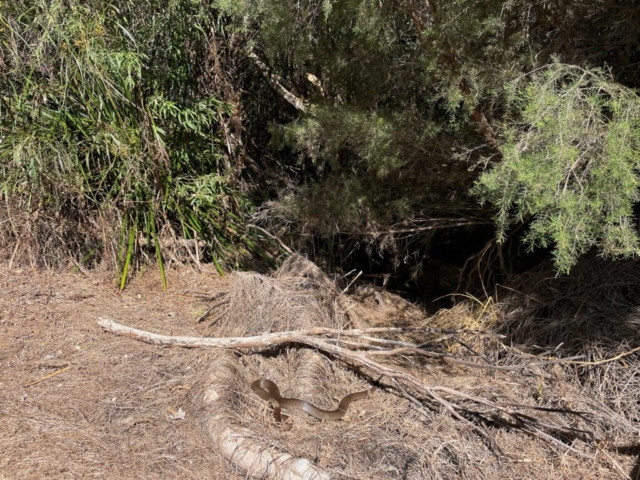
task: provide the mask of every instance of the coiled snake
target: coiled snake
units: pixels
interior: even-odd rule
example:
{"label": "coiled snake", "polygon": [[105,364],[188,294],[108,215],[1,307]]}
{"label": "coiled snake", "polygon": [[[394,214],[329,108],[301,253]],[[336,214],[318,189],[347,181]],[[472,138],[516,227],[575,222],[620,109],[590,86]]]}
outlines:
{"label": "coiled snake", "polygon": [[279,423],[282,422],[281,407],[303,411],[319,420],[339,420],[345,415],[350,404],[354,401],[361,399],[366,398],[373,389],[352,393],[344,397],[340,402],[337,409],[329,411],[321,409],[306,401],[293,398],[286,398],[281,396],[278,386],[270,380],[264,379],[260,379],[253,382],[251,385],[252,390],[263,399],[271,402],[274,412],[275,421]]}

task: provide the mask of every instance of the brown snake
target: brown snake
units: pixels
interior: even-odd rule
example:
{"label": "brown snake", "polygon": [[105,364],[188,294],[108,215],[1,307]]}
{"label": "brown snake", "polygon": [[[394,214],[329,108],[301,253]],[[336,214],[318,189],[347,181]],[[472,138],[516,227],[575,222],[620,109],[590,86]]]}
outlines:
{"label": "brown snake", "polygon": [[306,401],[293,398],[286,398],[281,396],[278,386],[272,381],[265,379],[260,379],[253,382],[251,385],[252,390],[258,395],[265,400],[270,401],[273,407],[275,420],[279,423],[282,422],[281,407],[285,408],[301,410],[314,417],[321,420],[339,420],[345,415],[349,406],[353,401],[367,397],[373,388],[365,391],[352,393],[344,397],[340,402],[337,409],[329,411],[321,409]]}

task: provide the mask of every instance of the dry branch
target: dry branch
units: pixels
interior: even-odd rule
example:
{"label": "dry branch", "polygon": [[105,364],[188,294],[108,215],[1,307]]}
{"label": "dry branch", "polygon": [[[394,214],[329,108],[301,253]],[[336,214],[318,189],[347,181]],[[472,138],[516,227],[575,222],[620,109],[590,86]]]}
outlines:
{"label": "dry branch", "polygon": [[410,233],[416,233],[426,231],[458,228],[471,226],[488,225],[492,225],[492,222],[486,221],[458,221],[460,222],[437,224],[427,226],[408,228],[391,229],[383,231],[355,231],[343,232],[350,235],[373,236],[397,234]]}
{"label": "dry branch", "polygon": [[[289,343],[296,343],[305,344],[314,348],[319,348],[315,345],[304,341],[304,336],[328,336],[333,335],[339,338],[327,338],[326,342],[336,342],[352,346],[358,350],[367,349],[366,353],[370,355],[389,356],[405,354],[412,354],[441,359],[444,361],[471,368],[504,371],[516,371],[535,365],[553,362],[531,362],[526,364],[509,366],[498,366],[487,364],[480,364],[462,360],[446,353],[440,353],[422,349],[420,345],[410,343],[372,337],[366,334],[415,333],[430,333],[453,334],[468,333],[485,335],[494,338],[503,338],[499,335],[475,330],[449,329],[442,329],[427,327],[377,327],[371,328],[342,330],[324,327],[285,332],[279,332],[247,337],[204,338],[200,337],[169,336],[151,333],[122,325],[112,320],[100,318],[98,322],[105,330],[121,336],[127,336],[151,344],[189,348],[226,348],[249,349],[253,348],[262,349]],[[370,350],[376,347],[363,343],[347,342],[339,337],[354,337],[377,344],[392,345],[400,345],[400,348]],[[211,312],[212,306],[197,322]]]}
{"label": "dry branch", "polygon": [[265,63],[255,52],[249,52],[248,56],[262,73],[274,89],[280,93],[284,99],[299,111],[303,112],[306,111],[308,104],[303,98],[294,94],[284,86],[284,80],[278,75],[270,71],[269,67]]}
{"label": "dry branch", "polygon": [[[585,413],[566,409],[557,409],[519,404],[495,402],[484,398],[447,387],[427,385],[409,373],[371,360],[365,352],[355,351],[332,344],[316,336],[324,334],[339,334],[345,336],[382,331],[389,332],[426,329],[389,327],[343,331],[327,328],[316,328],[298,331],[278,332],[249,337],[204,338],[180,336],[171,336],[156,334],[125,326],[107,318],[99,318],[98,323],[105,330],[118,335],[125,336],[156,345],[192,348],[248,349],[260,351],[284,344],[295,344],[306,345],[350,364],[369,369],[373,373],[393,379],[436,401],[457,418],[463,418],[459,412],[474,414],[480,413],[458,403],[451,399],[463,400],[477,406],[485,407],[496,413],[502,414],[511,419],[514,427],[518,427],[548,442],[549,435],[540,433],[542,428],[557,432],[562,432],[574,435],[579,434],[588,434],[589,432],[559,424],[548,424],[540,422],[535,418],[521,413],[522,410],[531,410],[561,413],[584,417]],[[587,458],[591,458],[567,446],[567,449]]]}
{"label": "dry branch", "polygon": [[477,330],[451,329],[443,329],[427,327],[377,327],[362,329],[355,329],[343,330],[325,327],[319,327],[301,330],[296,330],[285,332],[277,332],[254,336],[242,337],[229,337],[215,338],[180,336],[170,336],[148,332],[123,325],[107,318],[100,317],[97,322],[105,330],[118,335],[131,337],[151,344],[189,348],[268,348],[285,343],[306,343],[296,340],[308,336],[334,335],[348,337],[361,337],[367,334],[384,333],[405,333],[410,332],[456,334],[465,333],[480,334],[495,338],[503,338],[502,336]]}
{"label": "dry branch", "polygon": [[71,368],[70,366],[67,366],[42,377],[36,380],[24,385],[24,387],[29,387],[37,384],[41,382],[49,379],[60,374],[65,372]]}
{"label": "dry branch", "polygon": [[253,228],[260,231],[264,234],[268,236],[270,238],[274,240],[280,245],[282,249],[286,251],[288,254],[293,255],[294,253],[286,244],[276,236],[265,229],[256,225],[252,224],[247,224],[247,228]]}
{"label": "dry branch", "polygon": [[229,300],[224,300],[222,301],[214,304],[205,311],[196,321],[196,323],[200,323],[206,319],[212,312],[214,310],[229,303]]}

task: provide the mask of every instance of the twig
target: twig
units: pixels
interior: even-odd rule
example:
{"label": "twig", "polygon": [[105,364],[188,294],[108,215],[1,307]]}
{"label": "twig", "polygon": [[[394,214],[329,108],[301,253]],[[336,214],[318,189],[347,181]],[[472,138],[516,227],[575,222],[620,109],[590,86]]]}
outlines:
{"label": "twig", "polygon": [[13,266],[13,262],[17,252],[20,245],[20,240],[17,241],[10,259],[8,269],[11,270]]}
{"label": "twig", "polygon": [[348,291],[352,284],[362,275],[363,271],[361,270],[355,277],[347,286],[342,292],[344,294]]}
{"label": "twig", "polygon": [[584,366],[591,366],[600,365],[605,363],[609,363],[620,359],[630,355],[636,352],[640,351],[640,346],[630,350],[622,353],[613,357],[608,358],[596,361],[561,361],[561,363]]}
{"label": "twig", "polygon": [[440,359],[446,362],[454,363],[459,366],[465,366],[471,368],[504,371],[517,371],[532,366],[540,364],[547,364],[552,362],[532,362],[520,365],[501,366],[493,365],[482,357],[476,354],[476,356],[485,360],[488,364],[480,364],[462,360],[448,353],[442,353],[424,349],[424,344],[416,344],[372,337],[363,335],[356,338],[382,345],[390,345],[399,346],[396,348],[384,348],[380,346],[348,341],[341,338],[326,338],[325,341],[330,342],[338,342],[343,345],[352,346],[358,350],[363,350],[370,355],[389,356],[411,354]]}
{"label": "twig", "polygon": [[282,249],[283,248],[288,254],[293,255],[294,253],[291,249],[284,244],[279,238],[265,229],[261,227],[257,226],[253,224],[247,224],[247,227],[253,228],[258,230],[278,242]]}
{"label": "twig", "polygon": [[[342,330],[322,327],[304,330],[271,333],[252,337],[237,337],[215,338],[167,336],[150,333],[121,325],[109,319],[100,318],[98,323],[106,330],[119,335],[128,336],[151,344],[166,345],[188,348],[264,348],[283,343],[301,343],[299,337],[309,336],[334,335],[340,337],[360,338],[364,340],[380,344],[403,345],[399,348],[389,349],[371,350],[371,345],[346,341],[338,339],[326,339],[327,342],[338,341],[344,344],[361,349],[367,349],[366,354],[391,356],[410,353],[444,360],[462,366],[479,369],[505,371],[515,371],[527,368],[535,363],[513,366],[501,366],[478,364],[462,360],[447,354],[428,351],[420,348],[415,344],[371,337],[366,333],[404,333],[409,332],[432,333],[469,333],[493,335],[485,332],[469,330],[449,330],[424,327],[377,327],[365,329]],[[225,300],[209,308],[196,322],[199,323],[208,317],[212,310],[229,302]]]}
{"label": "twig", "polygon": [[566,444],[552,436],[536,428],[530,428],[523,428],[523,431],[527,432],[532,434],[564,449],[572,452],[581,457],[586,459],[593,460],[594,457],[583,453],[571,446]]}
{"label": "twig", "polygon": [[34,381],[27,384],[23,385],[23,387],[29,387],[49,379],[66,371],[70,369],[72,367],[68,366],[63,368],[49,374]]}
{"label": "twig", "polygon": [[621,474],[623,479],[632,480],[637,480],[638,476],[636,473],[635,478],[636,479],[632,479],[630,475],[629,475],[624,471],[620,465],[606,450],[599,448],[598,449],[599,451],[605,454],[612,463]]}
{"label": "twig", "polygon": [[472,226],[483,225],[492,225],[492,222],[482,221],[468,221],[464,222],[461,222],[446,224],[425,226],[423,227],[406,228],[402,229],[392,229],[384,231],[364,231],[358,232],[354,231],[346,232],[342,232],[351,235],[376,235],[410,233],[415,233],[425,231]]}
{"label": "twig", "polygon": [[188,289],[182,292],[183,295],[189,294],[195,298],[202,299],[204,301],[208,301],[212,302],[217,300],[222,297],[228,294],[228,292],[224,291],[218,293],[213,295],[207,293],[199,292],[190,292]]}
{"label": "twig", "polygon": [[230,303],[230,300],[224,300],[220,302],[213,305],[206,310],[196,321],[196,323],[200,323],[206,319],[210,315],[213,310],[217,308],[227,304]]}
{"label": "twig", "polygon": [[518,371],[531,365],[525,364],[527,365],[506,366],[499,366],[488,364],[477,364],[472,362],[468,362],[452,356],[449,354],[444,354],[420,349],[413,347],[399,347],[399,348],[383,350],[367,351],[366,354],[370,355],[385,356],[389,356],[407,354],[412,354],[425,356],[435,358],[437,358],[454,363],[460,366],[464,366],[472,368],[492,370],[503,371]]}

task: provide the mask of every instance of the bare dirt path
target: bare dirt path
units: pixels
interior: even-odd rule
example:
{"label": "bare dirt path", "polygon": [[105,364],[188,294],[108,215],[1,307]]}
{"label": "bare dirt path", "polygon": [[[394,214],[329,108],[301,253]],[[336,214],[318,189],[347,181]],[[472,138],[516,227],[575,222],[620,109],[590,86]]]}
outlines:
{"label": "bare dirt path", "polygon": [[[59,479],[92,478],[121,479],[231,479],[229,465],[213,453],[211,444],[188,414],[182,419],[182,412],[187,412],[186,397],[189,388],[206,365],[209,353],[203,350],[163,349],[103,333],[96,322],[97,316],[109,316],[150,330],[175,334],[196,335],[195,319],[206,310],[207,300],[197,294],[210,295],[224,289],[229,282],[207,266],[201,275],[188,268],[168,271],[169,291],[163,293],[156,271],[151,270],[135,279],[121,296],[113,286],[113,278],[106,274],[92,273],[88,275],[18,269],[2,265],[0,271],[0,479]],[[33,383],[51,374],[57,374],[37,383]]]}

